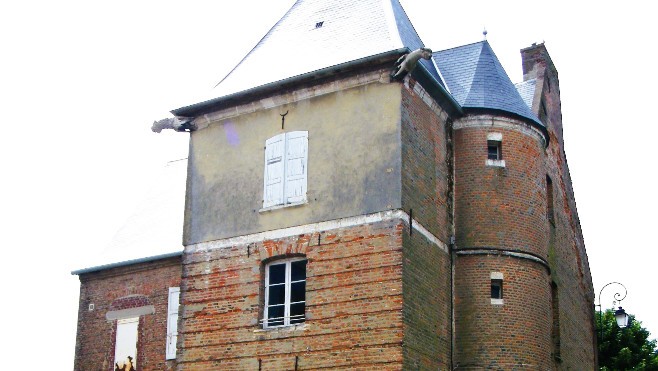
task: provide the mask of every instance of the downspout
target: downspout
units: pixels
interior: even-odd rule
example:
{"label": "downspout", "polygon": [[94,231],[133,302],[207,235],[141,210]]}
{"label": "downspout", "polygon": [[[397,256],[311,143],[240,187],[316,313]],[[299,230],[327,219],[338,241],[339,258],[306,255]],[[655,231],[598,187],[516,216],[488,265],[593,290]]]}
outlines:
{"label": "downspout", "polygon": [[454,371],[455,335],[455,319],[454,300],[455,254],[455,227],[454,218],[455,184],[454,179],[455,175],[454,170],[453,126],[452,119],[447,119],[445,124],[446,146],[446,161],[448,177],[448,188],[446,198],[448,206],[448,211],[449,228],[452,228],[449,239],[448,250],[450,258],[450,309],[451,331],[450,358],[450,369]]}

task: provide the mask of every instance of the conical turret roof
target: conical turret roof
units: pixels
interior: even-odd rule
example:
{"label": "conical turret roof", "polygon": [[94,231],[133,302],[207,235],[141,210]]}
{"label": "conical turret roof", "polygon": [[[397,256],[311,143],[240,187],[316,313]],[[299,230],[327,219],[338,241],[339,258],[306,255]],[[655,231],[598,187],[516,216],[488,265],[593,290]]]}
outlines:
{"label": "conical turret roof", "polygon": [[[236,93],[301,75],[388,52],[406,48],[413,50],[424,46],[400,4],[398,0],[363,0],[355,1],[333,0],[298,0],[292,7],[272,28],[266,35],[214,89],[214,97],[220,97]],[[425,68],[437,78],[438,74],[432,61],[424,61]]]}
{"label": "conical turret roof", "polygon": [[530,120],[539,125],[544,126],[534,114],[525,102],[503,68],[487,40],[433,53],[433,56],[451,93],[457,102],[464,108],[480,108],[506,111]]}

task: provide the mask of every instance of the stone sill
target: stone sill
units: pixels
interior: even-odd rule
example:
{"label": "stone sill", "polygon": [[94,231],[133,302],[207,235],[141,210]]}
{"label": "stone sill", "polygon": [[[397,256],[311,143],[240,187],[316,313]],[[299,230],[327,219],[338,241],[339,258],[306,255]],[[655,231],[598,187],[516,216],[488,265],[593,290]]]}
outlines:
{"label": "stone sill", "polygon": [[275,205],[264,208],[259,209],[259,213],[267,212],[284,208],[301,206],[309,203],[306,199],[302,201],[285,204]]}
{"label": "stone sill", "polygon": [[309,324],[303,323],[305,324],[299,324],[284,326],[273,327],[265,328],[261,328],[253,330],[254,334],[261,333],[278,333],[289,332],[304,331],[309,328]]}
{"label": "stone sill", "polygon": [[497,160],[487,159],[486,162],[486,166],[499,167],[505,167],[505,160]]}

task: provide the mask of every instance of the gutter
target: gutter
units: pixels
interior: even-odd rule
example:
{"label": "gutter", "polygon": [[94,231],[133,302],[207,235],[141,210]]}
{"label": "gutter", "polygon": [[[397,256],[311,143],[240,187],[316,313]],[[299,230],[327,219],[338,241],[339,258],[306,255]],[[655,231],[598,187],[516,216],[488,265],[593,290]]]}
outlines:
{"label": "gutter", "polygon": [[170,253],[153,256],[149,257],[141,258],[108,264],[77,270],[71,272],[72,275],[79,275],[97,272],[99,271],[128,266],[143,263],[151,262],[175,257],[179,257],[183,255],[183,250],[178,252]]}

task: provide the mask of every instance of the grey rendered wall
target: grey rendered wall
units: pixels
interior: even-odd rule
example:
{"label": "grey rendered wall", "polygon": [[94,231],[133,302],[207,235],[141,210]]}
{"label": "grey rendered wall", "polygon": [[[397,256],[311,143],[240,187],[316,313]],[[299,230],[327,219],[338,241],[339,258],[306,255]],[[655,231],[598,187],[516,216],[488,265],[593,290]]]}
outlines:
{"label": "grey rendered wall", "polygon": [[[211,122],[204,128],[191,133],[184,238],[185,245],[281,228],[399,208],[401,203],[400,166],[400,104],[401,100],[400,85],[374,82],[297,101],[291,101],[266,109],[260,109]],[[308,130],[308,204],[262,212],[265,140],[275,135],[296,130]],[[284,131],[281,117],[286,111]]]}

